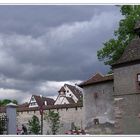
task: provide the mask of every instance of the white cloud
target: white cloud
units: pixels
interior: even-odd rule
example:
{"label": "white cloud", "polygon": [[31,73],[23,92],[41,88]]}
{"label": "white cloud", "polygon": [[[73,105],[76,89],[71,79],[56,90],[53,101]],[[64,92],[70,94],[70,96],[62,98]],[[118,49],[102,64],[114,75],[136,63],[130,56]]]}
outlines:
{"label": "white cloud", "polygon": [[8,89],[0,88],[0,99],[11,99],[11,100],[15,99],[19,101],[20,103],[24,102],[28,102],[29,101],[25,99],[29,99],[30,95],[30,93],[25,93],[21,91],[13,89]]}
{"label": "white cloud", "polygon": [[[94,15],[90,20],[86,21],[80,21],[68,23],[66,23],[54,28],[51,28],[47,34],[47,38],[48,37],[50,41],[49,42],[53,40],[55,43],[55,41],[62,42],[73,38],[77,36],[78,35],[88,35],[88,32],[92,32],[93,31],[96,36],[97,34],[95,33],[97,33],[103,29],[104,30],[108,30],[113,27],[114,27],[115,22],[119,20],[120,19],[120,15],[115,15],[114,12],[108,13],[110,12],[104,12],[99,15]],[[107,20],[110,19],[112,20]],[[56,47],[58,47],[57,45]]]}

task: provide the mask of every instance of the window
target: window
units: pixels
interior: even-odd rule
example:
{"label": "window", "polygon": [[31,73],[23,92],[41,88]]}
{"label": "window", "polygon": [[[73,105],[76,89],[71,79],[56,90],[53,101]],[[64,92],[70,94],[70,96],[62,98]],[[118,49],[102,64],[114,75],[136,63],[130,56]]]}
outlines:
{"label": "window", "polygon": [[97,125],[99,124],[99,119],[95,118],[97,119],[94,119],[94,124]]}
{"label": "window", "polygon": [[32,97],[31,100],[34,101],[34,97]]}
{"label": "window", "polygon": [[140,73],[138,74],[137,75],[137,81],[140,82]]}
{"label": "window", "polygon": [[137,89],[140,90],[140,73],[137,74],[136,83]]}

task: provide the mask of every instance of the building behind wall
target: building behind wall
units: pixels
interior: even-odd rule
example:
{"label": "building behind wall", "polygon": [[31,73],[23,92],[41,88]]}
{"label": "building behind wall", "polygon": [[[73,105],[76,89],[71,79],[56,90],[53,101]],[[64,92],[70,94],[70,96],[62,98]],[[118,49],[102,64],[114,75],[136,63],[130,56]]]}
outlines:
{"label": "building behind wall", "polygon": [[[58,96],[56,100],[54,100],[50,98],[36,95],[32,95],[28,103],[25,103],[21,105],[18,105],[17,110],[17,125],[18,129],[21,129],[23,123],[28,129],[28,121],[32,119],[33,115],[36,115],[39,119],[41,123],[41,120],[40,109],[43,108],[44,116],[47,112],[51,111],[58,112],[60,116],[60,122],[61,126],[57,134],[65,134],[65,132],[71,130],[73,124],[78,128],[83,129],[83,104],[81,100],[83,95],[82,96],[82,92],[75,86],[64,84],[64,85],[59,91],[59,92]],[[48,120],[43,120],[43,133],[44,135],[49,134],[51,134],[50,128],[50,124],[46,121]],[[0,107],[0,115],[5,114],[5,107]]]}
{"label": "building behind wall", "polygon": [[83,94],[82,96],[82,91],[78,89],[78,87],[67,84],[64,84],[64,86],[62,86],[58,92],[59,93],[54,104],[56,105],[61,104],[72,104],[79,103],[81,102],[82,104]]}

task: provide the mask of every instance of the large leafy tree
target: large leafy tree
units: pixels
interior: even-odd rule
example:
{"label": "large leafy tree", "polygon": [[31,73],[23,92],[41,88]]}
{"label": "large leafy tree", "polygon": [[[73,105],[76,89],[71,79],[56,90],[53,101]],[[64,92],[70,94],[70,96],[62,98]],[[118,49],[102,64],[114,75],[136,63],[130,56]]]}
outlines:
{"label": "large leafy tree", "polygon": [[105,41],[104,46],[101,50],[97,51],[97,55],[99,60],[102,61],[104,61],[105,65],[110,65],[112,64],[119,59],[122,54],[124,50],[130,42],[135,36],[134,28],[137,21],[140,20],[140,5],[122,5],[124,6],[120,6],[120,11],[124,18],[120,20],[118,29],[114,31],[114,38],[112,38],[106,42]]}

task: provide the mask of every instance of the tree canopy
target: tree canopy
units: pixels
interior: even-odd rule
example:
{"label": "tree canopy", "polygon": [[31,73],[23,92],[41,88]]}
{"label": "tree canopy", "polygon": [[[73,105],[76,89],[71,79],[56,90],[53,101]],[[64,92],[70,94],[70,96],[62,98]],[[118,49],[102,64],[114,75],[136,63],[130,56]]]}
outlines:
{"label": "tree canopy", "polygon": [[105,65],[110,65],[117,61],[120,57],[122,54],[124,50],[130,42],[136,35],[134,31],[134,28],[137,21],[140,20],[140,5],[124,5],[122,6],[118,6],[120,7],[120,11],[124,18],[120,20],[118,29],[114,31],[114,38],[112,38],[103,44],[104,46],[103,48],[98,51],[97,52],[98,59],[101,61],[104,61]]}
{"label": "tree canopy", "polygon": [[17,104],[18,104],[18,101],[16,100],[4,99],[2,100],[0,100],[0,106],[4,106],[12,102],[12,103]]}

